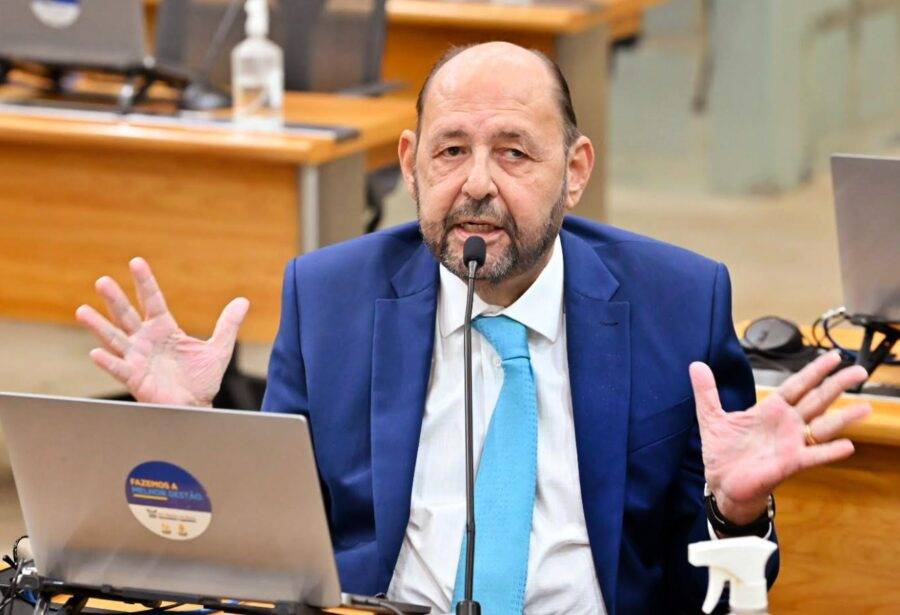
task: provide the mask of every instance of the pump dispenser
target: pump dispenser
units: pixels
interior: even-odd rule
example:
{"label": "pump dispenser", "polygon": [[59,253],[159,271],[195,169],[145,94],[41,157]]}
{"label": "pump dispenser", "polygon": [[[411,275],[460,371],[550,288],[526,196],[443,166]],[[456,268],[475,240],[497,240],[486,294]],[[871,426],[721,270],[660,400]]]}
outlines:
{"label": "pump dispenser", "polygon": [[688,548],[688,560],[692,565],[709,567],[709,576],[708,589],[702,609],[705,613],[711,613],[717,604],[724,588],[725,581],[729,581],[730,593],[729,602],[730,614],[757,614],[762,615],[767,613],[767,584],[765,574],[766,563],[771,555],[778,547],[768,540],[751,536],[716,540],[690,544]]}
{"label": "pump dispenser", "polygon": [[281,48],[267,38],[269,27],[269,11],[268,0],[246,0],[246,39],[235,47],[231,56],[232,70],[233,119],[243,127],[270,129],[277,128],[283,123],[283,102],[284,80],[283,55]]}

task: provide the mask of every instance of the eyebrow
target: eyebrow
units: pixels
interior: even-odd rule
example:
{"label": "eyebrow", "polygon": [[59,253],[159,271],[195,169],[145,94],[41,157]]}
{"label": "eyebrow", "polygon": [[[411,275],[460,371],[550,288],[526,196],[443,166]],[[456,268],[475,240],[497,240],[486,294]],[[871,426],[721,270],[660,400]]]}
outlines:
{"label": "eyebrow", "polygon": [[460,129],[454,129],[452,130],[447,130],[440,133],[434,138],[436,142],[444,141],[450,139],[459,138],[468,136],[464,130]]}
{"label": "eyebrow", "polygon": [[524,143],[527,148],[536,148],[536,143],[527,133],[523,133],[515,130],[499,130],[492,135],[493,138],[497,138],[505,140],[516,141],[520,141]]}
{"label": "eyebrow", "polygon": [[[521,141],[528,149],[537,149],[537,144],[532,137],[526,133],[512,129],[502,129],[495,132],[491,135],[491,139],[499,139],[509,141]],[[465,138],[470,135],[463,129],[450,129],[438,133],[434,138],[434,144],[440,144],[450,139]]]}

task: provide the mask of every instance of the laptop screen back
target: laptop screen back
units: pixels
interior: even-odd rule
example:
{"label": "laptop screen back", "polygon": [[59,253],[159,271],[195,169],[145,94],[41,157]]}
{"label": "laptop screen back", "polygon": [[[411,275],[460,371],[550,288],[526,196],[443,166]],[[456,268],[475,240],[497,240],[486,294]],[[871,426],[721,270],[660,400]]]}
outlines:
{"label": "laptop screen back", "polygon": [[188,409],[77,399],[0,394],[0,416],[26,524],[40,574],[67,583],[219,597],[332,606],[340,604],[340,589],[306,421],[300,416],[217,410]]}
{"label": "laptop screen back", "polygon": [[848,313],[870,316],[882,321],[900,322],[900,222],[900,158],[836,155],[831,158],[844,303]]}
{"label": "laptop screen back", "polygon": [[144,66],[146,52],[142,0],[0,0],[0,58],[23,62],[34,62],[52,66],[100,68],[126,71]]}

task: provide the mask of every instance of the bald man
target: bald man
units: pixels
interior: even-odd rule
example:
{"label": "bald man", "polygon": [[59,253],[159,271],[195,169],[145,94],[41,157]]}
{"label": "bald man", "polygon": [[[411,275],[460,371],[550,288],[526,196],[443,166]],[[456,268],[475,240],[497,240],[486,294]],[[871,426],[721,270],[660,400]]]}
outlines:
{"label": "bald man", "polygon": [[[839,359],[827,354],[788,381],[774,394],[755,406],[753,379],[731,324],[729,279],[725,266],[670,245],[566,214],[578,204],[594,164],[593,144],[578,131],[567,86],[558,68],[543,55],[504,43],[491,43],[453,51],[438,63],[419,95],[417,130],[402,133],[398,150],[404,179],[417,204],[419,221],[313,252],[290,262],[285,273],[281,322],[270,361],[264,411],[304,414],[310,421],[343,590],[429,605],[447,613],[461,597],[465,500],[463,388],[464,240],[482,236],[488,253],[476,283],[473,377],[478,539],[475,554],[474,596],[488,615],[515,613],[695,613],[706,589],[706,573],[687,565],[687,544],[722,536],[755,534],[773,540],[771,491],[797,470],[852,454],[850,442],[834,439],[846,424],[866,414],[865,405],[823,417],[831,400],[866,377],[861,368],[848,368],[825,380]],[[209,405],[217,390],[248,302],[238,298],[226,307],[210,341],[191,339],[178,329],[146,262],[137,258],[130,264],[145,313],[140,315],[113,280],[101,277],[96,287],[109,306],[112,323],[85,305],[76,315],[104,341],[90,356],[144,401]],[[767,571],[773,581],[777,557]]]}

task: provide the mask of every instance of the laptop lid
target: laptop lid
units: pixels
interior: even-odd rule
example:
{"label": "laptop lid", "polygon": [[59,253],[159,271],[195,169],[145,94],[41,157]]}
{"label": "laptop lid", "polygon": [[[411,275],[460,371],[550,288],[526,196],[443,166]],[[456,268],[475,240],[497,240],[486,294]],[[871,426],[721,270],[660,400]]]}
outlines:
{"label": "laptop lid", "polygon": [[335,606],[342,600],[306,419],[301,416],[159,406],[45,396],[0,394],[0,418],[38,572],[67,583],[274,602],[298,602],[319,606]]}
{"label": "laptop lid", "polygon": [[850,314],[868,315],[882,321],[900,322],[900,243],[900,158],[848,155],[833,155],[831,160],[841,272],[845,307]]}
{"label": "laptop lid", "polygon": [[142,0],[0,0],[0,58],[67,67],[90,67],[123,70],[144,67],[146,55]]}

